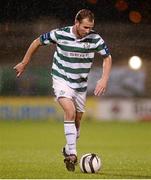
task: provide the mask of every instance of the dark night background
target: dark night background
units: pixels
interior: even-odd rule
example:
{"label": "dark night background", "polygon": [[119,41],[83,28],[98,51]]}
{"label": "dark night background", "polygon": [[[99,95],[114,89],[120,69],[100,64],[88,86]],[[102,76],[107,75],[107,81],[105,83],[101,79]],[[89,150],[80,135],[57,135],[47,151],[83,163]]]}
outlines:
{"label": "dark night background", "polygon": [[2,0],[0,3],[1,7],[0,12],[0,20],[1,22],[10,21],[31,21],[38,18],[42,16],[51,16],[56,17],[64,21],[73,21],[74,17],[78,10],[83,8],[87,8],[91,9],[94,13],[98,21],[104,21],[125,22],[129,22],[129,20],[128,15],[130,11],[137,11],[141,14],[142,18],[142,22],[140,23],[151,23],[151,4],[149,0],[127,0],[123,1],[109,0],[50,0],[40,1],[34,0],[26,1],[12,0],[8,0],[6,1]]}

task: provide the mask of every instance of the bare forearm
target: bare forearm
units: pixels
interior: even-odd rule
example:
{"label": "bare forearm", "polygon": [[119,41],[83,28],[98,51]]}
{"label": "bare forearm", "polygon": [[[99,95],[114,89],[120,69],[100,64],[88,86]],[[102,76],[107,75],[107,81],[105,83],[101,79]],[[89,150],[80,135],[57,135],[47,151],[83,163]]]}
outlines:
{"label": "bare forearm", "polygon": [[109,78],[112,65],[112,60],[111,56],[109,56],[105,58],[103,62],[103,71],[101,79],[105,80],[107,82]]}
{"label": "bare forearm", "polygon": [[104,58],[103,65],[103,72],[101,77],[97,83],[96,87],[94,91],[94,94],[98,96],[102,94],[106,91],[107,85],[107,84],[109,77],[111,69],[112,64],[112,60],[111,56],[107,56],[109,57]]}
{"label": "bare forearm", "polygon": [[30,61],[33,55],[41,44],[40,39],[38,38],[32,42],[25,55],[22,61],[15,66],[14,69],[16,70],[17,76],[18,77],[24,72],[25,68]]}
{"label": "bare forearm", "polygon": [[38,38],[34,40],[29,47],[21,63],[25,65],[26,66],[30,61],[33,55],[37,50],[41,44],[39,38]]}

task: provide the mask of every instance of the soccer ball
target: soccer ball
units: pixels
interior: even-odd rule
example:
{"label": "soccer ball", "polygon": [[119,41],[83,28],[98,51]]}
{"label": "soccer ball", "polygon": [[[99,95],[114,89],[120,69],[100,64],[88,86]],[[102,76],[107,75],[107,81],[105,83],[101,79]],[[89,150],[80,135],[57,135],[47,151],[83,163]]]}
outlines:
{"label": "soccer ball", "polygon": [[81,157],[80,162],[80,168],[82,172],[87,173],[95,173],[99,171],[101,167],[101,159],[98,157],[99,156],[93,153],[87,153],[89,154],[85,154]]}

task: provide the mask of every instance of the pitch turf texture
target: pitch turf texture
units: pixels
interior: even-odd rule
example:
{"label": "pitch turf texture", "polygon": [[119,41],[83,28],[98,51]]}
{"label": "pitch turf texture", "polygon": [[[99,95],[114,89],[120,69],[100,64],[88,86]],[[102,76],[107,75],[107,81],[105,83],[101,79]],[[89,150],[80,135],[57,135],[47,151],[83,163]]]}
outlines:
{"label": "pitch turf texture", "polygon": [[50,178],[63,179],[87,179],[120,178],[120,179],[127,178],[131,178],[144,179],[151,178],[151,123],[135,122],[131,123],[125,122],[82,122],[81,135],[78,145],[78,157],[86,153],[93,152],[98,154],[101,158],[103,166],[100,172],[96,174],[86,174],[81,172],[79,166],[77,166],[75,172],[68,172],[65,167],[63,162],[63,158],[61,154],[61,149],[65,142],[63,130],[63,122],[57,122],[53,121],[0,121],[0,178],[18,178],[31,179],[33,178],[38,179],[40,178],[45,179]]}

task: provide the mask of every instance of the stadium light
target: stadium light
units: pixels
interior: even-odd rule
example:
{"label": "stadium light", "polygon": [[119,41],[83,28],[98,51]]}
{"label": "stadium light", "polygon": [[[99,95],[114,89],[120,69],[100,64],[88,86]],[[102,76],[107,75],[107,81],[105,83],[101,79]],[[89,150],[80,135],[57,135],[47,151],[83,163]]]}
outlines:
{"label": "stadium light", "polygon": [[136,56],[132,56],[129,60],[128,65],[129,63],[130,68],[135,69],[133,70],[137,70],[140,69],[142,65],[142,61],[140,57]]}

